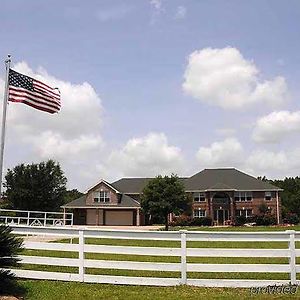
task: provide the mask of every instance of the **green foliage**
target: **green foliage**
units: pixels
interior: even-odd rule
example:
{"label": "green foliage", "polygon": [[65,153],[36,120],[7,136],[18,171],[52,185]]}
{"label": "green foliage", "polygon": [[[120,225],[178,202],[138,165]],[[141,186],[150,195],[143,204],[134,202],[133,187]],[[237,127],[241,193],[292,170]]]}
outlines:
{"label": "green foliage", "polygon": [[283,216],[285,217],[286,215],[290,213],[294,213],[298,215],[300,218],[300,177],[296,176],[298,177],[287,177],[283,180],[269,180],[265,177],[259,179],[266,181],[282,189],[284,190],[280,193],[281,195],[281,199]]}
{"label": "green foliage", "polygon": [[192,224],[192,217],[188,216],[184,214],[182,214],[182,215],[174,217],[170,225],[174,227],[175,226],[191,226]]}
{"label": "green foliage", "polygon": [[188,209],[189,202],[186,197],[183,184],[182,183],[177,176],[172,174],[171,176],[158,176],[150,181],[144,189],[143,194],[141,200],[141,205],[145,213],[158,217],[163,217],[165,221],[166,230],[168,230],[168,216],[171,212],[177,215]]}
{"label": "green foliage", "polygon": [[235,226],[240,226],[244,225],[247,221],[247,220],[246,216],[236,216],[235,219]]}
{"label": "green foliage", "polygon": [[193,226],[211,226],[212,224],[212,218],[210,217],[202,217],[198,218],[193,218],[191,224]]}
{"label": "green foliage", "polygon": [[10,268],[16,266],[18,261],[17,256],[20,251],[22,251],[22,239],[15,237],[11,232],[11,228],[7,227],[9,226],[0,225],[0,290],[3,291],[9,288],[7,286],[11,286],[14,279],[14,275],[8,270],[2,269],[3,268]]}
{"label": "green foliage", "polygon": [[64,204],[64,198],[66,190],[66,184],[67,180],[59,164],[49,159],[47,162],[42,162],[38,164],[32,164],[28,165],[22,164],[18,165],[11,170],[9,169],[5,177],[5,181],[4,185],[6,188],[5,196],[7,197],[10,207],[14,209],[29,210],[56,211]]}
{"label": "green foliage", "polygon": [[275,217],[271,215],[265,214],[267,215],[258,215],[254,216],[251,218],[253,222],[255,222],[257,226],[263,226],[276,225],[277,223],[277,221]]}
{"label": "green foliage", "polygon": [[68,190],[65,192],[64,199],[64,204],[68,203],[74,200],[79,198],[84,195],[84,194],[80,192],[76,189],[71,189],[73,190]]}
{"label": "green foliage", "polygon": [[288,214],[287,214],[283,220],[283,223],[287,224],[291,224],[295,225],[299,224],[300,220],[298,215],[294,213],[290,213]]}
{"label": "green foliage", "polygon": [[264,215],[268,213],[269,212],[269,208],[268,207],[265,203],[261,203],[258,208],[260,214]]}

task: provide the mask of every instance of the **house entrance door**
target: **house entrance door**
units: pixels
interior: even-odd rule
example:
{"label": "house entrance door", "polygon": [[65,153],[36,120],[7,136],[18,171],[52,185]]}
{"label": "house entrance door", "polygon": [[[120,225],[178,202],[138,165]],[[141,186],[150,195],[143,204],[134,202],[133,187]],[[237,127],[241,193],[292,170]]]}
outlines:
{"label": "house entrance door", "polygon": [[227,209],[218,209],[214,210],[214,222],[218,225],[224,225],[225,223],[225,221],[229,220],[229,210]]}

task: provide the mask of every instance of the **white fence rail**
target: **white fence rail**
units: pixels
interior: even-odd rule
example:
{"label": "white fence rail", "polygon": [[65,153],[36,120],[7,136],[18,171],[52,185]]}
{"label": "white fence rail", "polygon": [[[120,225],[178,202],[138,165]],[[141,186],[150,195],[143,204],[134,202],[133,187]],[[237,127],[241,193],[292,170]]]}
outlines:
{"label": "white fence rail", "polygon": [[[12,226],[15,234],[52,235],[63,237],[79,237],[79,244],[35,242],[25,242],[25,248],[35,250],[65,251],[78,252],[78,258],[47,257],[37,256],[20,256],[23,264],[76,267],[78,268],[78,273],[67,273],[16,269],[12,271],[19,277],[26,278],[89,282],[122,284],[166,286],[183,284],[199,286],[222,287],[254,287],[278,284],[297,284],[296,276],[300,271],[300,265],[296,265],[296,257],[300,257],[300,249],[295,249],[295,241],[300,241],[300,232],[291,231],[279,232],[260,232],[256,233],[236,232],[192,232],[188,231],[172,232],[126,231],[79,229],[72,228]],[[187,248],[187,241],[249,241],[286,242],[287,249],[280,249],[199,248]],[[230,279],[193,279],[188,277],[189,272],[201,272],[228,273],[232,272],[241,273],[288,273],[290,280],[270,280]],[[288,258],[289,264],[228,264],[206,263],[187,263],[187,257],[237,257]],[[100,238],[138,240],[153,240],[176,241],[180,242],[180,247],[176,248],[170,247],[143,247],[98,245],[86,244],[85,239],[89,237]],[[124,261],[89,259],[85,258],[85,253],[98,253],[131,255],[168,256],[180,257],[180,262],[175,263],[165,262],[152,262]],[[133,277],[125,276],[92,275],[86,273],[86,268],[146,271],[157,271],[180,272],[180,278]]]}
{"label": "white fence rail", "polygon": [[57,212],[32,211],[18,210],[0,209],[0,223],[12,225],[40,226],[58,226],[73,225],[73,213]]}

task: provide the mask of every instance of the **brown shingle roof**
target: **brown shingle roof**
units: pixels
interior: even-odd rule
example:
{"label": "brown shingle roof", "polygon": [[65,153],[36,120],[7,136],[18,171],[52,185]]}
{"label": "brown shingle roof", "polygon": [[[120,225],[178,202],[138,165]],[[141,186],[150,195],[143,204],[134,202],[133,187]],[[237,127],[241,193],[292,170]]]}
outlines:
{"label": "brown shingle roof", "polygon": [[224,190],[230,189],[244,191],[242,190],[257,191],[262,191],[281,190],[281,189],[273,185],[258,179],[233,168],[225,168],[223,169],[205,169],[189,178],[185,180],[185,184],[186,190],[190,191],[197,190],[220,190],[224,188]]}

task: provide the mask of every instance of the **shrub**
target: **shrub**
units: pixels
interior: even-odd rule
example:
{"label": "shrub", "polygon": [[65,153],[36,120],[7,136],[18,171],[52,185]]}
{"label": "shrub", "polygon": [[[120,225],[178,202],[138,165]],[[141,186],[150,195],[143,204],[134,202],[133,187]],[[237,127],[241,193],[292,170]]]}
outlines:
{"label": "shrub", "polygon": [[294,225],[298,224],[300,220],[297,214],[293,213],[289,213],[291,214],[287,214],[285,218],[283,219],[283,223],[288,224],[294,224]]}
{"label": "shrub", "polygon": [[277,224],[276,218],[274,216],[268,215],[256,215],[252,217],[253,222],[255,222],[257,226],[266,226],[273,225]]}
{"label": "shrub", "polygon": [[184,215],[179,215],[181,216],[174,217],[173,220],[170,225],[173,226],[190,226],[192,221],[192,217]]}
{"label": "shrub", "polygon": [[235,225],[237,226],[241,226],[245,224],[248,220],[245,216],[236,216],[235,221]]}
{"label": "shrub", "polygon": [[23,243],[22,239],[16,237],[11,233],[12,229],[8,226],[0,225],[0,291],[4,291],[10,287],[13,284],[14,274],[3,268],[10,268],[16,265],[18,261],[17,255],[22,249],[22,243]]}
{"label": "shrub", "polygon": [[191,222],[191,225],[194,226],[211,226],[212,224],[212,218],[210,217],[201,217],[199,218],[193,218]]}

